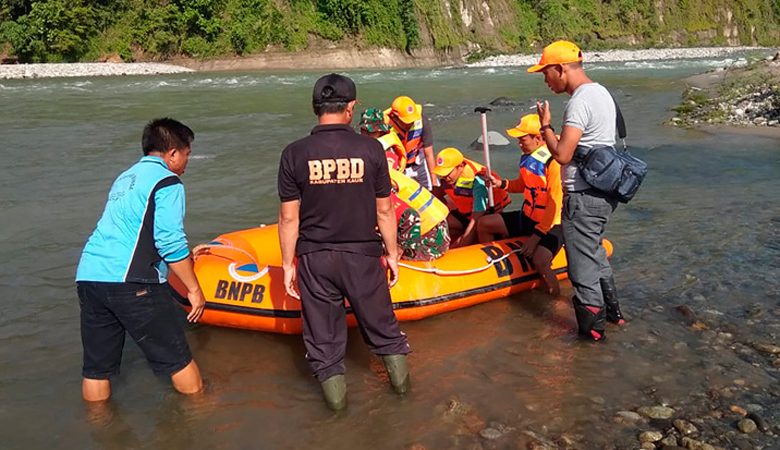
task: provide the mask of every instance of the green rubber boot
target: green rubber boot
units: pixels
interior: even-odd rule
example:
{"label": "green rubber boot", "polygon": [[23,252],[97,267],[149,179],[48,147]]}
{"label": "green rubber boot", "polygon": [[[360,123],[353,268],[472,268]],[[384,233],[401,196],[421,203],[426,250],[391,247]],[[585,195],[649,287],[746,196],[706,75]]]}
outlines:
{"label": "green rubber boot", "polygon": [[347,405],[347,392],[345,376],[342,374],[332,376],[321,383],[324,398],[327,405],[332,411],[339,411],[345,409]]}
{"label": "green rubber boot", "polygon": [[403,354],[397,354],[395,355],[383,355],[382,358],[390,379],[391,384],[396,393],[400,395],[403,395],[407,393],[411,387],[411,384],[409,370],[407,364],[407,355]]}

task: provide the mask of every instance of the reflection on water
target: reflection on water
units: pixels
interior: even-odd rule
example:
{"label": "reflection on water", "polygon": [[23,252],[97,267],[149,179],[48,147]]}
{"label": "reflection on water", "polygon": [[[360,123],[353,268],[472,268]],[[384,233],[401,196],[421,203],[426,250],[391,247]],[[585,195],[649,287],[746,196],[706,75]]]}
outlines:
{"label": "reflection on water", "polygon": [[[4,448],[164,448],[525,448],[529,442],[576,442],[573,448],[636,447],[637,428],[613,423],[615,412],[666,403],[684,414],[702,415],[692,405],[723,409],[742,400],[764,406],[767,418],[777,409],[775,357],[754,351],[755,342],[777,344],[780,333],[780,212],[777,141],[749,136],[709,135],[660,126],[682,91],[681,77],[698,69],[685,62],[655,71],[608,65],[593,75],[614,89],[629,123],[630,141],[652,169],[637,199],[617,211],[607,231],[616,248],[613,260],[620,294],[631,321],[624,329],[608,328],[608,342],[594,346],[576,340],[567,284],[560,299],[534,291],[402,326],[412,344],[413,393],[401,400],[392,393],[379,360],[372,356],[352,330],[347,357],[350,408],[340,415],[327,412],[305,362],[301,338],[201,326],[191,327],[187,336],[207,380],[207,393],[190,398],[175,394],[166,379],[155,378],[135,344],[127,346],[112,401],[102,407],[85,407],[80,400],[80,345],[77,303],[72,278],[80,250],[102,208],[110,180],[138,157],[141,126],[152,116],[172,115],[196,129],[194,157],[185,176],[188,196],[187,226],[193,245],[225,232],[275,220],[277,204],[275,181],[279,151],[290,141],[308,132],[314,121],[308,106],[311,84],[319,74],[191,74],[166,77],[2,82],[0,122],[7,156],[0,170],[0,248],[6,257],[0,263],[0,433]],[[512,126],[534,98],[549,98],[558,118],[565,99],[549,94],[540,79],[524,75],[515,68],[422,71],[355,72],[362,107],[385,105],[402,91],[425,105],[434,123],[437,148],[453,145],[465,149],[479,133],[479,121],[472,108],[503,95],[519,100],[520,107],[496,107],[488,118],[491,130]],[[492,154],[494,168],[505,177],[517,173],[518,150],[496,147]],[[679,305],[687,305],[693,317],[680,313]]]}

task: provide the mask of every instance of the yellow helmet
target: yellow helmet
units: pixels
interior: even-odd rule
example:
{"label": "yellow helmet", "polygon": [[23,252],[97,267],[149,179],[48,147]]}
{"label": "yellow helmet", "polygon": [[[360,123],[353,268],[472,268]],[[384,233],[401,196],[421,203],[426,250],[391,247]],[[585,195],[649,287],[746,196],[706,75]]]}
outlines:
{"label": "yellow helmet", "polygon": [[414,100],[407,96],[400,96],[395,98],[391,105],[390,112],[394,113],[401,121],[407,124],[410,124],[418,120],[420,120],[422,112],[422,106],[415,103]]}
{"label": "yellow helmet", "polygon": [[550,65],[564,64],[583,61],[583,56],[579,47],[571,41],[560,40],[552,43],[544,48],[539,63],[530,67],[527,71],[531,73],[540,72],[546,67]]}
{"label": "yellow helmet", "polygon": [[436,165],[432,170],[435,175],[442,177],[449,175],[452,170],[463,162],[464,158],[461,152],[457,149],[453,147],[449,147],[444,149],[443,149],[437,154],[436,161]]}
{"label": "yellow helmet", "polygon": [[526,135],[541,135],[540,127],[541,129],[540,119],[538,114],[529,114],[522,117],[519,123],[513,128],[507,129],[506,132],[510,137],[519,138]]}

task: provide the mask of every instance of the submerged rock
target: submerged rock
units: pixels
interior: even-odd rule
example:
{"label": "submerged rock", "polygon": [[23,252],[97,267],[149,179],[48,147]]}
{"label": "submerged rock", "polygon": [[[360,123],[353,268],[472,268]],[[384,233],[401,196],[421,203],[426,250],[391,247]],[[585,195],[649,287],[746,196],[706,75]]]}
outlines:
{"label": "submerged rock", "polygon": [[655,442],[659,441],[663,438],[663,434],[657,431],[647,431],[640,433],[639,438],[638,436],[639,441],[644,443],[647,442]]}
{"label": "submerged rock", "polygon": [[762,353],[773,354],[780,354],[780,346],[772,344],[766,343],[753,343],[752,345],[754,349]]}
{"label": "submerged rock", "polygon": [[493,99],[489,104],[493,106],[522,106],[525,102],[507,97],[503,96]]}
{"label": "submerged rock", "polygon": [[674,409],[668,407],[662,406],[645,406],[640,408],[636,411],[640,414],[652,419],[670,419],[674,414]]}
{"label": "submerged rock", "polygon": [[614,421],[618,423],[635,423],[643,420],[642,416],[636,412],[630,411],[619,411],[614,418]]}
{"label": "submerged rock", "polygon": [[742,433],[749,434],[755,432],[758,428],[756,424],[753,420],[745,418],[741,420],[737,423],[737,427]]}
{"label": "submerged rock", "polygon": [[673,421],[674,427],[683,435],[690,435],[698,433],[698,429],[691,423],[685,420],[677,419]]}
{"label": "submerged rock", "polygon": [[489,427],[480,431],[479,433],[482,438],[489,440],[494,440],[500,438],[503,434],[502,432],[494,428]]}

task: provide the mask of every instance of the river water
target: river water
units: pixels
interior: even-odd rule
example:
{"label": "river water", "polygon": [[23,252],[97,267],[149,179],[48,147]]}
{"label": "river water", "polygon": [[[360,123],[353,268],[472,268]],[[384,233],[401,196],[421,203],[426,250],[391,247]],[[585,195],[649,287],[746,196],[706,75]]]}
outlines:
{"label": "river water", "polygon": [[[730,61],[695,61],[599,64],[589,69],[591,76],[612,89],[627,119],[632,148],[652,169],[635,201],[616,210],[607,232],[615,247],[613,263],[624,308],[631,321],[623,329],[609,328],[607,343],[591,346],[575,340],[573,315],[567,299],[531,292],[402,326],[412,346],[413,394],[399,400],[388,387],[380,362],[371,356],[356,332],[351,332],[347,359],[350,406],[346,412],[332,415],[323,405],[318,386],[307,370],[301,338],[197,325],[188,328],[188,338],[208,384],[206,394],[189,399],[174,393],[168,380],[155,378],[137,347],[129,340],[111,403],[105,408],[86,408],[80,398],[81,354],[77,300],[73,278],[81,248],[101,212],[110,183],[117,174],[139,158],[141,127],[152,117],[171,116],[188,123],[196,132],[193,157],[184,179],[188,196],[186,228],[193,245],[225,232],[275,221],[278,204],[275,181],[280,150],[289,142],[306,134],[315,121],[308,106],[315,73],[222,73],[88,79],[3,81],[0,85],[2,161],[0,181],[0,448],[373,448],[377,449],[512,448],[639,448],[637,433],[646,430],[668,431],[670,425],[656,420],[616,424],[614,415],[644,406],[668,405],[700,430],[694,437],[727,448],[770,448],[779,443],[778,357],[769,344],[780,345],[780,141],[748,135],[708,134],[663,126],[684,87],[683,78]],[[489,116],[489,129],[503,131],[539,99],[550,99],[556,123],[560,121],[564,97],[551,95],[541,79],[514,68],[350,72],[358,84],[359,108],[388,105],[395,95],[406,94],[425,104],[434,126],[436,150],[450,145],[465,149],[481,130],[473,108],[502,95],[521,101],[517,107],[497,107]],[[769,423],[769,433],[739,434],[730,405],[748,407]],[[493,167],[504,176],[514,176],[520,152],[514,147],[494,147]],[[479,151],[465,153],[480,161]]]}

